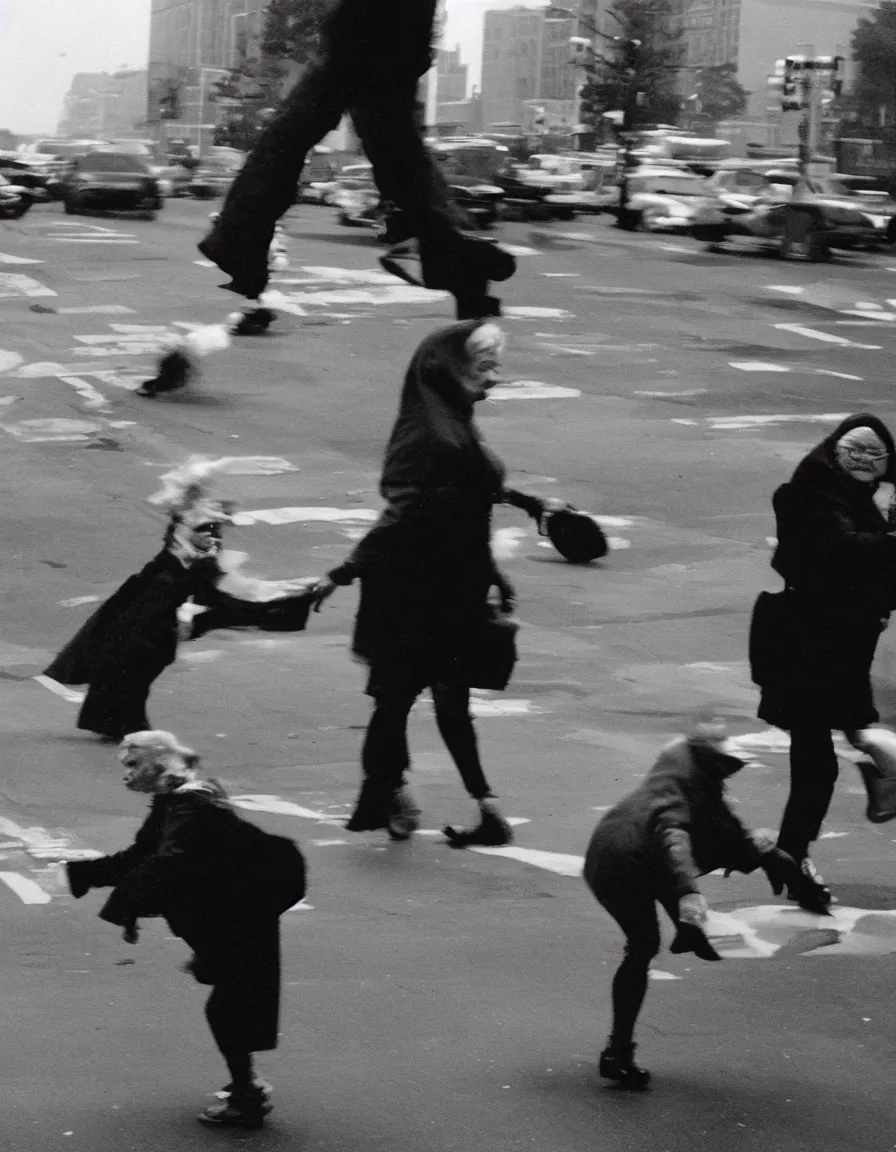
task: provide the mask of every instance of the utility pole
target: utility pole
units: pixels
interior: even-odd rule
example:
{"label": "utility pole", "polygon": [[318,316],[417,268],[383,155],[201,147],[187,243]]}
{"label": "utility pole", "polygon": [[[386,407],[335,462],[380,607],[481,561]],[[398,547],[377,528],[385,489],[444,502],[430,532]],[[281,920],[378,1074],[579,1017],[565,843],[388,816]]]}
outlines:
{"label": "utility pole", "polygon": [[819,146],[822,115],[826,100],[839,93],[842,87],[840,75],[841,56],[800,55],[789,56],[776,64],[781,67],[781,111],[799,111],[803,112],[798,129],[798,163],[801,180],[793,192],[796,197],[803,197],[809,189],[810,166]]}

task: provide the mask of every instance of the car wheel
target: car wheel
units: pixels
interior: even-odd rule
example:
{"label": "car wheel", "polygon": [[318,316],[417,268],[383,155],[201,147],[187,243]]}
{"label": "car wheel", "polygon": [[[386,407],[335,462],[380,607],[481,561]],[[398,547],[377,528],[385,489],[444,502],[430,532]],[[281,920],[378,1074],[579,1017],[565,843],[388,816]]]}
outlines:
{"label": "car wheel", "polygon": [[636,230],[640,232],[645,232],[649,233],[654,232],[658,229],[657,218],[657,214],[649,211],[643,211],[638,216],[636,224]]}
{"label": "car wheel", "polygon": [[890,245],[896,244],[896,216],[890,222],[887,229],[886,237],[887,243],[892,244]]}
{"label": "car wheel", "polygon": [[640,214],[627,209],[619,209],[617,212],[617,226],[621,229],[629,231],[635,231],[638,227]]}
{"label": "car wheel", "polygon": [[64,200],[64,213],[70,215],[77,215],[81,213],[81,210],[79,205],[74,197],[69,197]]}

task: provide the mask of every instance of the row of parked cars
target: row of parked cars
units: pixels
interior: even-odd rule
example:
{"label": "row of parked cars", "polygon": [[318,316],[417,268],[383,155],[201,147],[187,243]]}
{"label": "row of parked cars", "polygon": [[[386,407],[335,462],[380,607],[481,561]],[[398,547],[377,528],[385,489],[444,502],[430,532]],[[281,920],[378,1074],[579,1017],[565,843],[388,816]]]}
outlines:
{"label": "row of parked cars", "polygon": [[802,180],[795,165],[775,167],[732,163],[721,166],[707,179],[683,168],[660,164],[633,169],[627,177],[627,200],[618,222],[631,230],[684,232],[707,244],[711,252],[738,238],[778,246],[785,259],[798,247],[812,260],[828,260],[832,249],[873,249],[896,243],[896,201],[889,194],[886,183],[877,178],[831,173],[807,178],[796,199],[794,193]]}
{"label": "row of parked cars", "polygon": [[16,218],[22,216],[37,202],[61,199],[68,214],[77,214],[88,209],[135,210],[152,219],[167,197],[176,196],[207,198],[224,195],[246,156],[235,149],[214,147],[201,160],[185,151],[182,155],[163,155],[149,142],[129,140],[97,141],[43,141],[27,152],[0,152],[0,216]]}

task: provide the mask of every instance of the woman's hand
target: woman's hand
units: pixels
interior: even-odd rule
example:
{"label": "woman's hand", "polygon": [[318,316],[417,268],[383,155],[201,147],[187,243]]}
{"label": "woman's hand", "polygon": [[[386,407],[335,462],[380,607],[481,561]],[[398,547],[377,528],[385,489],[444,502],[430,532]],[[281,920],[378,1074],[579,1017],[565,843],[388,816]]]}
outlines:
{"label": "woman's hand", "polygon": [[320,612],[322,605],[335,591],[337,587],[336,583],[325,575],[309,588],[313,598],[313,611]]}
{"label": "woman's hand", "polygon": [[574,507],[566,501],[553,497],[547,497],[542,502],[542,507],[540,515],[538,519],[538,530],[540,535],[547,536],[547,519],[551,513],[561,511],[575,511]]}

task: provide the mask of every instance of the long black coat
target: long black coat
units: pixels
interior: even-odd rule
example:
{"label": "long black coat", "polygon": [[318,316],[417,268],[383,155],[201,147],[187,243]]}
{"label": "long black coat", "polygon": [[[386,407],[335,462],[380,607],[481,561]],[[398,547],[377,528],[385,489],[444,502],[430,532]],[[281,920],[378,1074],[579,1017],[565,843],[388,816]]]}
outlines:
{"label": "long black coat", "polygon": [[853,427],[871,426],[889,448],[890,460],[887,481],[895,481],[896,447],[886,426],[874,416],[860,413],[844,422],[799,464],[790,482],[780,486],[773,496],[778,542],[771,564],[787,586],[787,632],[779,674],[762,687],[759,718],[787,730],[795,723],[816,722],[830,728],[848,731],[864,727],[879,719],[872,697],[870,673],[878,640],[896,602],[896,537],[873,501],[874,488],[851,478],[838,467],[833,452],[837,440]]}
{"label": "long black coat", "polygon": [[361,577],[361,595],[352,644],[354,655],[371,665],[373,685],[398,675],[417,685],[456,681],[477,688],[476,666],[483,621],[488,615],[488,591],[499,578],[490,543],[492,506],[503,490],[504,468],[481,441],[473,422],[473,401],[465,393],[460,378],[464,343],[478,323],[468,322],[437,331],[420,346],[406,374],[400,409],[386,453],[380,491],[389,503],[381,519],[356,548],[348,562],[329,574],[339,584]]}
{"label": "long black coat", "polygon": [[191,597],[196,604],[210,608],[195,619],[193,629],[194,639],[215,628],[250,626],[277,629],[302,630],[305,625],[312,600],[306,592],[267,602],[248,602],[221,591],[217,585],[223,574],[215,561],[198,561],[187,568],[165,548],[130,578],[93,613],[44,673],[58,682],[71,685],[90,684],[100,677],[104,681],[144,679],[148,684],[176,659],[178,636],[178,609]]}
{"label": "long black coat", "polygon": [[649,894],[679,896],[697,891],[696,881],[699,876],[722,867],[749,873],[761,865],[761,850],[725,800],[724,777],[742,763],[716,750],[695,747],[684,737],[665,748],[641,785],[607,812],[596,827],[585,856],[584,878],[595,894]]}
{"label": "long black coat", "polygon": [[100,914],[101,919],[123,927],[145,917],[165,917],[172,931],[195,951],[194,973],[200,982],[239,990],[238,996],[228,995],[232,1018],[227,1021],[227,1038],[234,1048],[257,1051],[276,1047],[280,988],[279,915],[305,895],[305,865],[298,850],[287,854],[288,871],[280,867],[282,842],[235,814],[221,788],[210,781],[194,787],[154,797],[148,816],[128,849],[107,857],[67,864],[71,892],[78,898],[92,888],[114,887]]}

